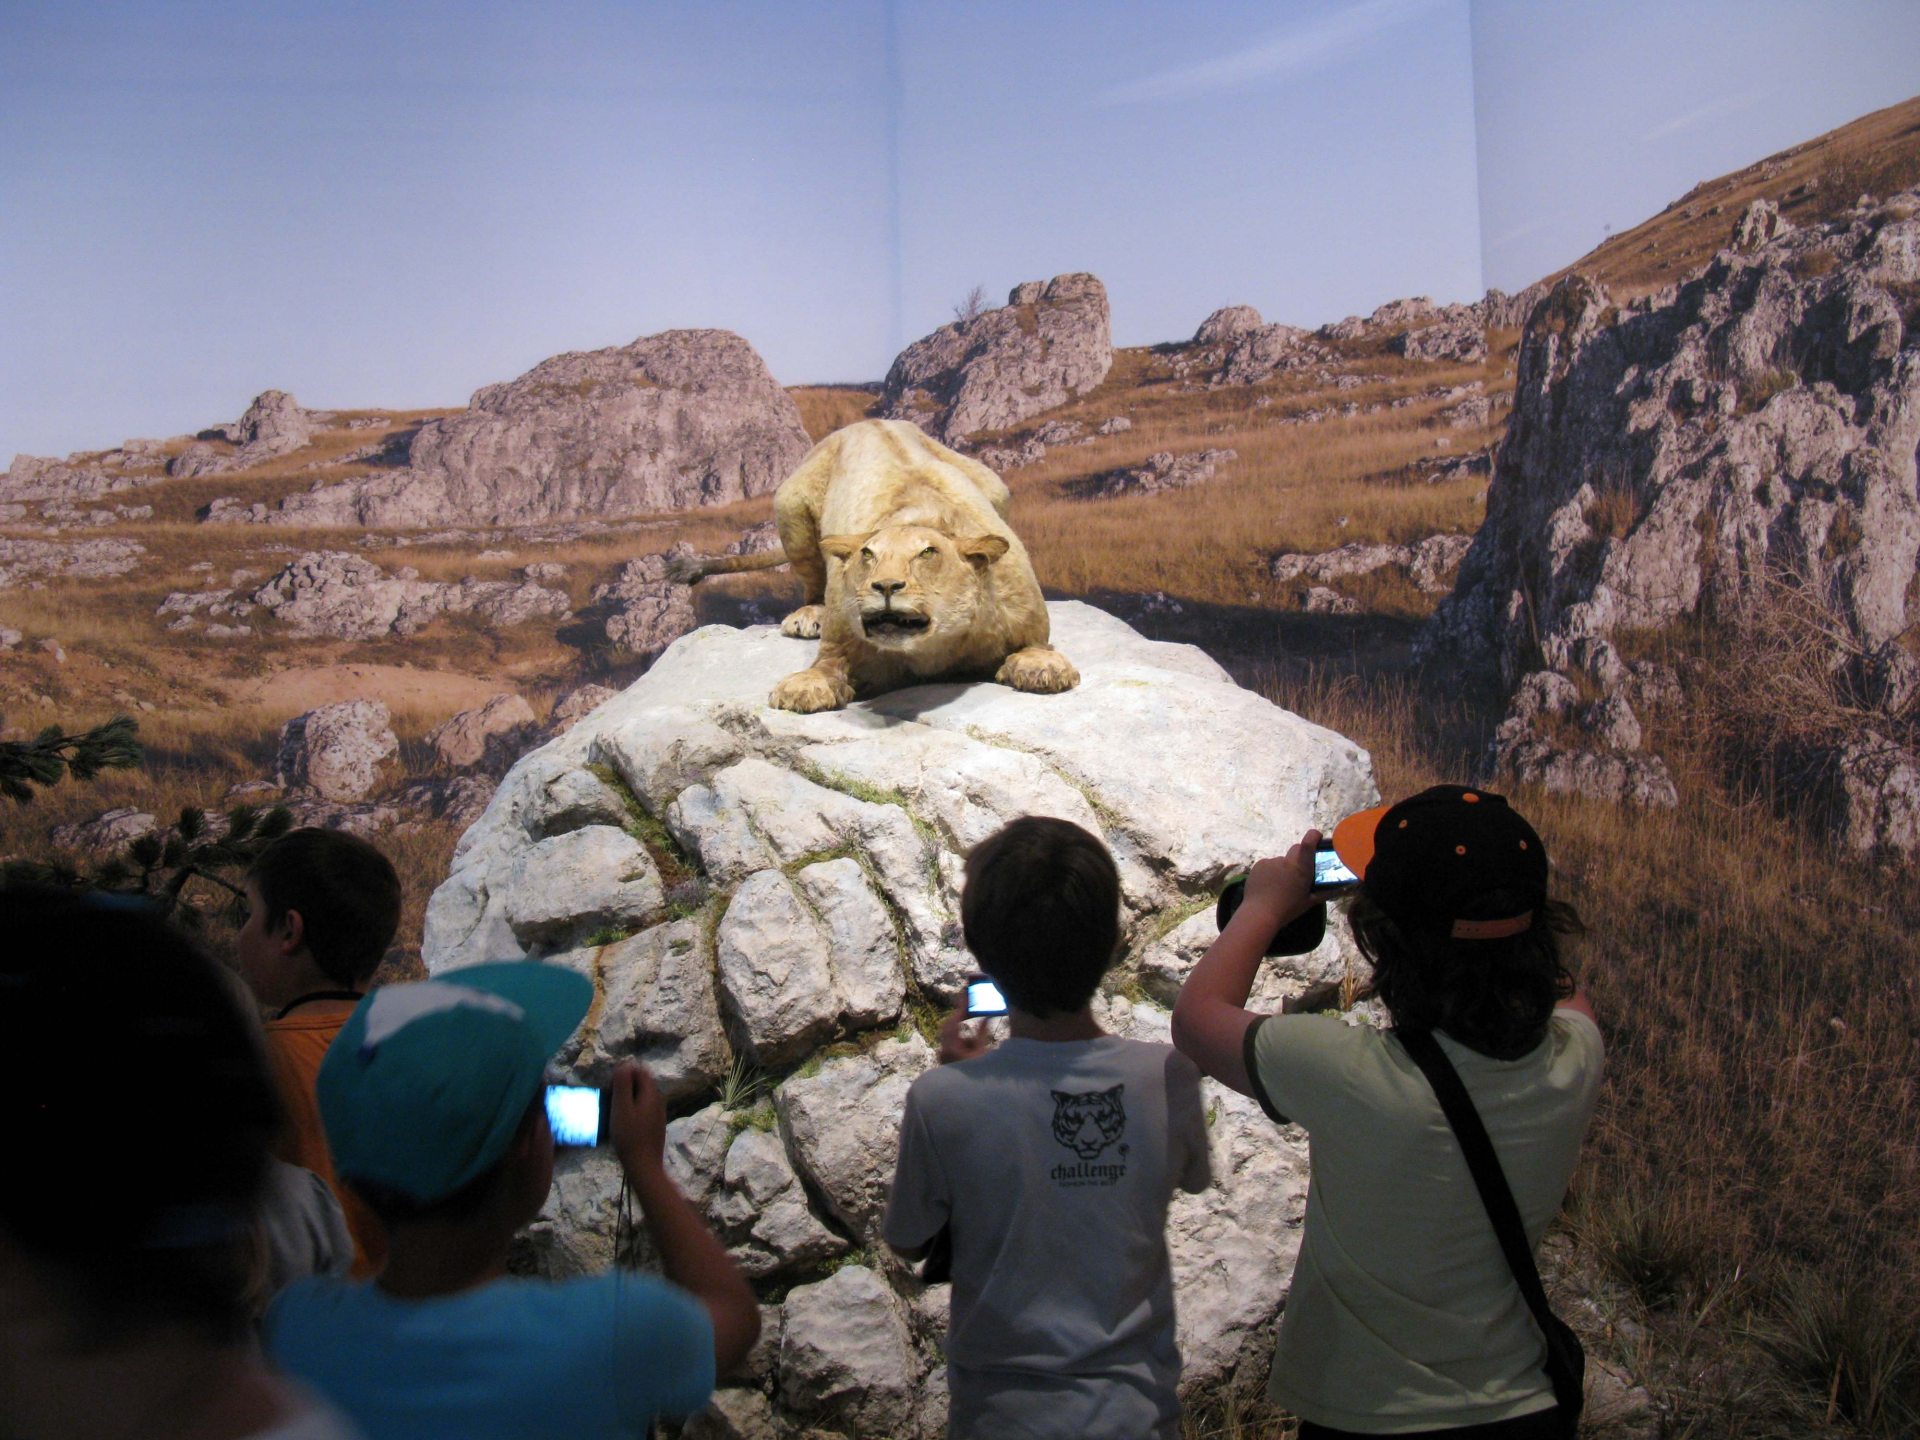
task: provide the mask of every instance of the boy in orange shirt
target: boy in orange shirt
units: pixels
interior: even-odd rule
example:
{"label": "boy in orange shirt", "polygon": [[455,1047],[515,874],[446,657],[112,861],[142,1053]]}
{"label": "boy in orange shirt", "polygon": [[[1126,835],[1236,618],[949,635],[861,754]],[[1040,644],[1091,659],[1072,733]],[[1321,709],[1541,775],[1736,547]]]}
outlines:
{"label": "boy in orange shirt", "polygon": [[386,1259],[386,1237],[378,1219],[336,1175],[315,1099],[316,1076],[325,1054],[369,984],[397,930],[401,907],[401,887],[391,863],[370,843],[340,831],[304,827],[274,842],[256,860],[245,884],[249,914],[236,942],[240,973],[268,1015],[266,1027],[269,1056],[291,1122],[274,1154],[320,1175],[340,1201],[354,1242],[353,1276],[376,1275]]}

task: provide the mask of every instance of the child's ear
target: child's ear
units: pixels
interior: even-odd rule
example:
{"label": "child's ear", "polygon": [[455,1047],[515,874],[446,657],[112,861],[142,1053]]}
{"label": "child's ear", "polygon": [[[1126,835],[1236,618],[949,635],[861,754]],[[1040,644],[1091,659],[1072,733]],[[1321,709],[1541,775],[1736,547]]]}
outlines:
{"label": "child's ear", "polygon": [[304,919],[300,912],[290,908],[284,913],[279,937],[284,953],[292,954],[305,947],[304,926]]}

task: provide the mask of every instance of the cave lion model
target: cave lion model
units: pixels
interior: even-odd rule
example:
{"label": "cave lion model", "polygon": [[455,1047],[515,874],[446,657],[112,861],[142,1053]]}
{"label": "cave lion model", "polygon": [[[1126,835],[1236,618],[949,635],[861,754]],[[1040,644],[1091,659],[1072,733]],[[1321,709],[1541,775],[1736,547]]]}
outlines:
{"label": "cave lion model", "polygon": [[[1010,493],[993,470],[930,439],[910,422],[875,420],[847,425],[816,444],[775,495],[775,519],[785,558],[804,584],[804,603],[782,622],[783,635],[821,640],[813,665],[781,679],[768,697],[772,707],[804,713],[840,708],[850,700],[936,679],[990,678],[1018,690],[1048,694],[1071,689],[1080,677],[1070,661],[1049,646],[1049,617],[1027,553],[1004,519]],[[781,558],[696,559],[675,568],[676,578],[777,565]]]}

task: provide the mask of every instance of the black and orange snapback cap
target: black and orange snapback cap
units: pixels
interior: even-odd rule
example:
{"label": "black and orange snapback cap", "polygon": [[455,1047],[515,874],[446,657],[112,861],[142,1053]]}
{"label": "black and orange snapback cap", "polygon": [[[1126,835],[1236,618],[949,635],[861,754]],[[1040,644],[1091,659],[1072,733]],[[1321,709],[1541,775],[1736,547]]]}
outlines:
{"label": "black and orange snapback cap", "polygon": [[1399,925],[1461,939],[1498,939],[1526,932],[1546,899],[1548,863],[1544,845],[1532,827],[1498,793],[1441,784],[1396,803],[1351,814],[1335,826],[1332,838],[1338,857],[1361,879],[1364,892]]}

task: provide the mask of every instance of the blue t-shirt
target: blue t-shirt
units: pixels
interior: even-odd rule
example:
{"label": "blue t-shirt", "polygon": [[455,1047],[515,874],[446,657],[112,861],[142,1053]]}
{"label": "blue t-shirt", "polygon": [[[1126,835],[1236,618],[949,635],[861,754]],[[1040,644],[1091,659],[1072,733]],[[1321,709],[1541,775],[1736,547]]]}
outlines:
{"label": "blue t-shirt", "polygon": [[508,1277],[460,1294],[426,1300],[397,1299],[372,1284],[318,1278],[297,1282],[277,1297],[265,1320],[266,1353],[282,1370],[325,1396],[374,1440],[487,1440],[565,1435],[573,1440],[642,1435],[654,1416],[691,1414],[707,1403],[715,1381],[712,1327],[707,1311],[690,1294],[656,1277],[618,1270],[562,1282]]}

